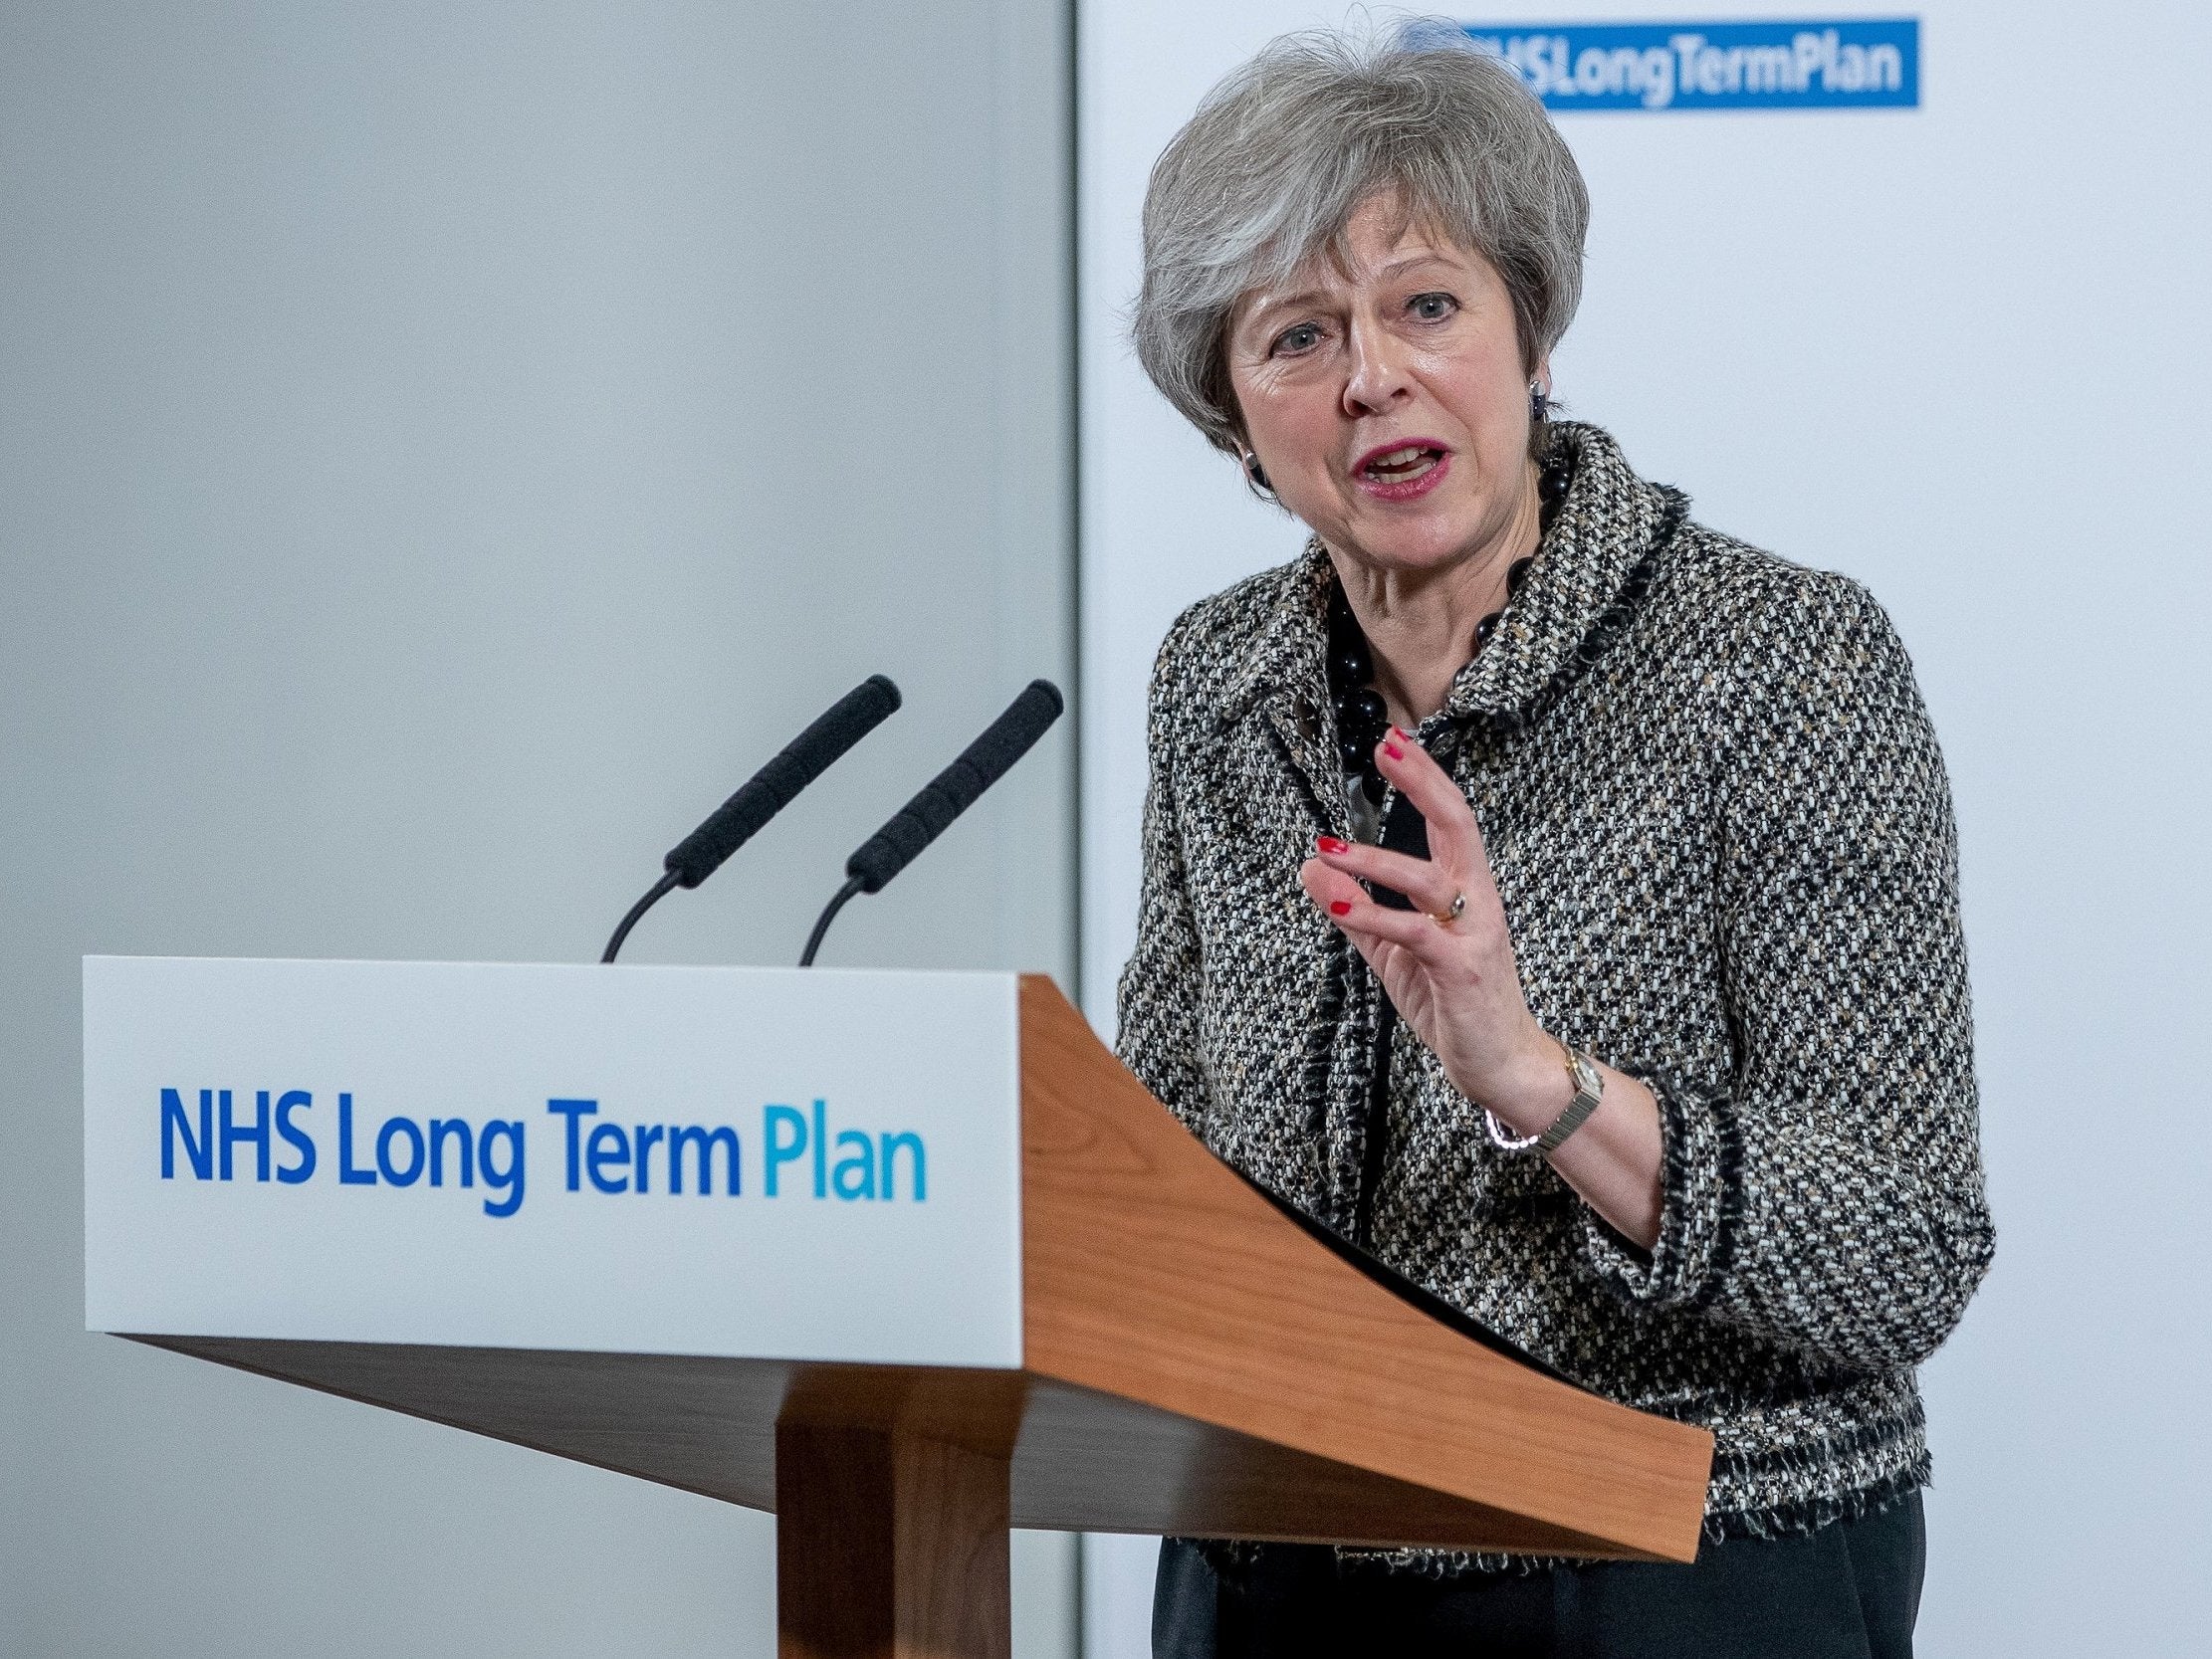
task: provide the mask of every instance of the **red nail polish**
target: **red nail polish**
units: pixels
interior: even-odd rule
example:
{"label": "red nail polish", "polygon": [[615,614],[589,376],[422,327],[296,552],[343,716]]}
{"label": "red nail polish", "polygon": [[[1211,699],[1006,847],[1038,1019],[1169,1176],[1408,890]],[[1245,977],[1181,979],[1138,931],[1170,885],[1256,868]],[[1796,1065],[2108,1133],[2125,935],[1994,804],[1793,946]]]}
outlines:
{"label": "red nail polish", "polygon": [[1342,854],[1349,851],[1349,843],[1330,835],[1321,835],[1316,838],[1315,844],[1318,851],[1327,854]]}
{"label": "red nail polish", "polygon": [[1387,742],[1383,745],[1385,754],[1389,757],[1395,759],[1403,759],[1405,750],[1395,742]]}
{"label": "red nail polish", "polygon": [[1332,915],[1340,917],[1348,915],[1353,907],[1349,901],[1332,901],[1328,907]]}
{"label": "red nail polish", "polygon": [[1393,726],[1390,730],[1390,735],[1400,741],[1406,743],[1414,742],[1412,735],[1401,727]]}

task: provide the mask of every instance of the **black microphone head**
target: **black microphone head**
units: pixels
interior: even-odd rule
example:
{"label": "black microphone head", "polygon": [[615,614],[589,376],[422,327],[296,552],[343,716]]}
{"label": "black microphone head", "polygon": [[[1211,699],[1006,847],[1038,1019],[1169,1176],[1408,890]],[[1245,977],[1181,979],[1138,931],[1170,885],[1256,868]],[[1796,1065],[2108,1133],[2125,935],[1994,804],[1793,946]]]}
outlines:
{"label": "black microphone head", "polygon": [[849,692],[792,740],[664,858],[664,867],[684,888],[695,888],[802,790],[902,704],[897,686],[885,676],[875,674]]}
{"label": "black microphone head", "polygon": [[847,860],[846,872],[867,894],[879,891],[1031,748],[1064,711],[1064,698],[1051,681],[1036,679],[946,768]]}
{"label": "black microphone head", "polygon": [[992,755],[1003,754],[986,783],[995,781],[1049,728],[1064,711],[1064,699],[1057,686],[1044,678],[1033,679],[978,741],[978,748],[990,743]]}

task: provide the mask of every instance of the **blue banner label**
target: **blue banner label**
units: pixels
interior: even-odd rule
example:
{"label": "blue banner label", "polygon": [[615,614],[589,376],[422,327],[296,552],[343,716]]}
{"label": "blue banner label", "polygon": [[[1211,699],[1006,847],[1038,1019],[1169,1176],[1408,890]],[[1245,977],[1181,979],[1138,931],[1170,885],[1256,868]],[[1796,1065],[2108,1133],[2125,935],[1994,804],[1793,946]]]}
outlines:
{"label": "blue banner label", "polygon": [[1916,18],[1804,21],[1602,24],[1465,24],[1465,32],[1479,47],[1507,62],[1552,110],[1609,110],[1916,107],[1919,103],[1919,24]]}

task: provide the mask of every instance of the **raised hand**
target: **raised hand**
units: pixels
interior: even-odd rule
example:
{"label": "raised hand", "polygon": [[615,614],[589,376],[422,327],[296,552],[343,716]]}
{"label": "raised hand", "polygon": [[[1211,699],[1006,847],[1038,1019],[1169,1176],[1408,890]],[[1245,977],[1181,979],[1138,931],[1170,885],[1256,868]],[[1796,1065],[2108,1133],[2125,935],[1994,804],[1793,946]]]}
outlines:
{"label": "raised hand", "polygon": [[[1456,784],[1409,735],[1394,726],[1377,748],[1377,765],[1426,821],[1431,857],[1425,859],[1324,837],[1300,871],[1300,884],[1375,968],[1399,1013],[1440,1061],[1453,1086],[1520,1136],[1536,1135],[1555,1121],[1574,1098],[1561,1046],[1538,1025],[1526,1005],[1500,901],[1475,817]],[[1661,1133],[1657,1102],[1643,1083],[1600,1063],[1605,1086],[1598,1112],[1550,1155],[1553,1166],[1615,1229],[1641,1247],[1652,1248],[1660,1225]],[[1374,903],[1363,881],[1395,889],[1417,907],[1407,912]]]}
{"label": "raised hand", "polygon": [[[1544,1127],[1572,1098],[1557,1043],[1544,1033],[1526,1007],[1504,915],[1475,817],[1453,780],[1409,735],[1394,726],[1377,748],[1378,767],[1427,821],[1429,859],[1323,837],[1299,872],[1301,885],[1373,966],[1401,1015],[1438,1057],[1456,1088],[1525,1134]],[[1408,912],[1375,903],[1362,882],[1397,890],[1416,907]]]}

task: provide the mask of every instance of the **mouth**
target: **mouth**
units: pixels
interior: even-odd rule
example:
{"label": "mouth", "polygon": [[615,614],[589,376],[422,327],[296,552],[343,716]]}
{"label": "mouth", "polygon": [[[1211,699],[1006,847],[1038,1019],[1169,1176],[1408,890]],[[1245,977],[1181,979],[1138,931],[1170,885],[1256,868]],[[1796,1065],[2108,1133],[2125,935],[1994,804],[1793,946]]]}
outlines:
{"label": "mouth", "polygon": [[1354,480],[1365,493],[1386,500],[1402,500],[1423,495],[1441,481],[1449,466],[1450,449],[1435,440],[1417,437],[1379,448],[1362,457],[1353,470]]}

